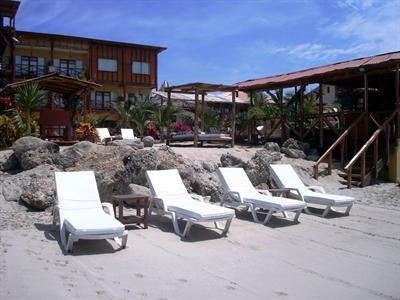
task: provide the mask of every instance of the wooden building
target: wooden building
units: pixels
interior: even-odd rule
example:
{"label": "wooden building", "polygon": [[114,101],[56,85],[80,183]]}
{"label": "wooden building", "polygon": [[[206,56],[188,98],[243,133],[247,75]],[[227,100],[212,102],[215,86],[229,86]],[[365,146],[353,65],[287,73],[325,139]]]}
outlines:
{"label": "wooden building", "polygon": [[[301,140],[308,140],[319,146],[323,154],[315,165],[315,178],[319,175],[319,166],[322,161],[328,161],[328,173],[332,170],[334,157],[338,158],[342,164],[347,186],[358,185],[363,186],[373,181],[385,167],[395,164],[400,165],[400,148],[396,157],[392,155],[400,137],[400,52],[392,52],[374,56],[366,57],[313,68],[290,73],[249,80],[237,83],[239,90],[247,92],[251,95],[255,92],[276,90],[281,96],[285,88],[295,88],[298,95],[298,100],[299,113],[295,122],[291,122],[285,118],[286,114],[282,113],[279,121],[280,125],[275,129],[282,129],[282,136],[289,135]],[[324,112],[323,85],[330,85],[342,89],[342,110],[337,112]],[[317,113],[305,115],[304,110],[304,93],[305,87],[310,84],[320,84]],[[339,127],[335,126],[331,121],[340,119]],[[278,103],[283,113],[285,109],[285,103]],[[396,177],[400,180],[400,166]]]}
{"label": "wooden building", "polygon": [[[117,117],[111,108],[111,102],[116,101],[123,101],[133,94],[149,95],[152,89],[157,88],[157,76],[158,54],[167,48],[153,46],[80,37],[45,33],[19,31],[15,30],[15,16],[18,10],[19,2],[7,0],[0,0],[0,29],[2,34],[0,38],[0,88],[14,82],[42,76],[51,73],[56,73],[87,81],[91,81],[98,84],[87,96],[85,110],[98,114],[108,114],[111,122]],[[42,104],[41,113],[49,115],[49,111],[64,110],[65,106],[63,99],[64,95],[49,91],[48,96],[48,102]],[[46,128],[42,128],[43,137],[57,135],[61,138],[66,138],[65,128],[56,124],[50,125],[46,122]]]}

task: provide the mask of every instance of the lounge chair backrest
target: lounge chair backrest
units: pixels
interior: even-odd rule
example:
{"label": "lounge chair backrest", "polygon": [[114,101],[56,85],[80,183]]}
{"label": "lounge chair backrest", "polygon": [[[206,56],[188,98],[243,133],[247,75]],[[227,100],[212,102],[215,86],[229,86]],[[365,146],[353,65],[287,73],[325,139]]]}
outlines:
{"label": "lounge chair backrest", "polygon": [[175,196],[187,196],[188,193],[177,170],[175,168],[170,170],[163,170],[147,171],[146,176],[150,189],[150,191],[153,197],[164,198],[171,198]]}
{"label": "lounge chair backrest", "polygon": [[111,138],[108,128],[96,128],[100,139],[100,141],[102,141],[107,138]]}
{"label": "lounge chair backrest", "polygon": [[216,171],[223,186],[226,191],[245,192],[251,192],[256,191],[244,170],[241,168],[220,168]]}
{"label": "lounge chair backrest", "polygon": [[78,172],[55,172],[57,199],[58,206],[62,209],[73,209],[102,208],[97,186],[95,176],[93,171],[80,171]]}
{"label": "lounge chair backrest", "polygon": [[296,173],[292,166],[288,164],[271,164],[270,166],[271,174],[275,182],[278,186],[280,188],[292,188],[305,189],[307,188]]}
{"label": "lounge chair backrest", "polygon": [[133,129],[127,129],[121,128],[121,134],[123,139],[125,139],[134,140],[135,138],[134,134]]}

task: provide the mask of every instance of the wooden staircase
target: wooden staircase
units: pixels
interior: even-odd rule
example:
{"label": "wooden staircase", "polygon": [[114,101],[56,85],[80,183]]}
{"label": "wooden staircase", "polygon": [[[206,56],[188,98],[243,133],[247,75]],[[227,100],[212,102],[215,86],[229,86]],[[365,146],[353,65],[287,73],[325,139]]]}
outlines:
{"label": "wooden staircase", "polygon": [[[332,174],[333,158],[333,153],[336,148],[340,146],[340,160],[343,168],[343,172],[338,174],[344,179],[341,183],[345,184],[349,189],[353,186],[363,187],[372,183],[372,181],[378,177],[380,173],[389,163],[389,155],[394,138],[399,137],[400,114],[400,110],[396,110],[386,117],[383,123],[379,124],[372,115],[365,112],[360,115],[347,130],[344,131],[339,137],[326,151],[319,159],[314,166],[314,178],[318,179],[320,162],[327,160],[328,166],[328,174]],[[358,146],[359,139],[357,138],[359,125],[366,121],[372,120],[377,128],[363,144],[360,149]],[[347,159],[349,153],[355,153],[350,159]],[[349,139],[352,135],[353,139]]]}

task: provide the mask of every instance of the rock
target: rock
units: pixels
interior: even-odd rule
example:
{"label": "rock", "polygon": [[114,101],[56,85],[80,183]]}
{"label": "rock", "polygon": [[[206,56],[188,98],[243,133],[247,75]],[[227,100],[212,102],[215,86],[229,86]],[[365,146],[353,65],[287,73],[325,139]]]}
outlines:
{"label": "rock", "polygon": [[[44,188],[45,191],[49,191],[50,188],[53,188],[52,191],[54,195],[54,172],[60,170],[55,167],[50,165],[45,164],[29,170],[21,172],[15,175],[11,176],[3,177],[0,183],[0,193],[6,201],[19,201],[26,188],[30,186],[33,179],[37,180],[37,185],[36,183],[35,182],[30,190],[31,192],[33,187],[36,184],[36,189],[37,195],[41,194],[41,190],[39,190],[39,186]],[[47,182],[47,187],[43,182],[43,181]],[[48,193],[44,192],[43,195]],[[42,201],[39,198],[38,201]]]}
{"label": "rock", "polygon": [[75,159],[79,159],[91,153],[96,153],[94,152],[102,151],[100,150],[106,146],[96,144],[88,141],[82,141],[78,143],[77,143],[70,147],[63,150],[61,153],[65,156]]}
{"label": "rock", "polygon": [[14,153],[10,152],[2,151],[4,152],[0,152],[0,171],[7,171],[11,170],[19,168],[18,167],[18,161]]}
{"label": "rock", "polygon": [[289,157],[298,159],[299,158],[304,159],[306,158],[306,154],[301,150],[291,148],[287,148],[283,147],[282,146],[281,151],[284,153]]}
{"label": "rock", "polygon": [[146,136],[142,138],[142,141],[144,145],[144,147],[152,147],[154,143],[154,138],[150,136]]}
{"label": "rock", "polygon": [[207,171],[213,173],[218,167],[218,165],[211,162],[203,161],[202,163],[202,167]]}
{"label": "rock", "polygon": [[310,150],[306,158],[307,160],[316,161],[318,160],[320,156],[319,155],[319,151],[316,149],[314,148]]}
{"label": "rock", "polygon": [[221,155],[221,156],[220,160],[223,167],[245,167],[246,163],[245,161],[240,158],[236,157],[229,153],[228,153]]}
{"label": "rock", "polygon": [[300,150],[306,153],[310,150],[310,145],[311,144],[298,141],[292,138],[290,138],[284,142],[282,146],[282,148],[286,148]]}
{"label": "rock", "polygon": [[281,153],[277,152],[271,152],[266,149],[262,149],[257,151],[254,156],[247,164],[245,168],[246,173],[254,186],[267,183],[270,181],[269,165],[274,162],[278,161],[282,158]]}
{"label": "rock", "polygon": [[24,202],[33,208],[43,210],[53,205],[55,198],[55,185],[54,172],[51,174],[54,176],[37,177],[39,176],[32,176],[29,184],[25,186],[23,191],[20,197],[20,201]]}
{"label": "rock", "polygon": [[271,152],[279,152],[281,151],[279,145],[277,143],[273,142],[267,142],[264,144],[264,148],[267,150]]}
{"label": "rock", "polygon": [[144,147],[144,143],[137,139],[133,140],[121,139],[123,140],[115,140],[108,143],[109,146],[129,146],[134,149],[143,149]]}
{"label": "rock", "polygon": [[147,189],[147,187],[135,184],[129,184],[129,193],[134,193],[143,194],[147,196],[150,196],[150,192],[148,187]]}
{"label": "rock", "polygon": [[26,152],[34,150],[41,148],[42,149],[46,149],[51,153],[55,153],[59,152],[60,149],[58,145],[52,142],[46,141],[43,140],[35,137],[27,136],[28,137],[23,137],[14,142],[12,148],[18,160],[21,160],[22,157]]}

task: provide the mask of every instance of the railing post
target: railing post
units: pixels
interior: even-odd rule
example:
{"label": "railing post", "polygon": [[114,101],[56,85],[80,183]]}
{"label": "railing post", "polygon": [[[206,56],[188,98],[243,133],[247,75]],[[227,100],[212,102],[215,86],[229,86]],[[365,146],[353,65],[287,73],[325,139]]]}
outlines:
{"label": "railing post", "polygon": [[352,178],[352,166],[350,167],[349,168],[347,172],[347,186],[349,189],[352,188],[352,182],[351,184]]}
{"label": "railing post", "polygon": [[318,177],[318,164],[317,164],[313,166],[314,170],[314,177],[317,181]]}
{"label": "railing post", "polygon": [[340,146],[340,154],[342,167],[344,167],[345,163],[345,142],[346,138],[344,138],[341,143]]}
{"label": "railing post", "polygon": [[332,151],[331,151],[328,156],[328,174],[331,175],[332,173],[332,166],[333,162],[332,155]]}
{"label": "railing post", "polygon": [[373,155],[374,165],[374,178],[377,178],[378,176],[378,157],[379,145],[378,138],[377,138],[374,143],[374,151]]}
{"label": "railing post", "polygon": [[354,128],[354,132],[353,147],[353,157],[358,151],[357,152],[358,144],[358,125]]}
{"label": "railing post", "polygon": [[361,187],[364,187],[365,186],[365,182],[366,166],[366,152],[363,152],[361,156]]}
{"label": "railing post", "polygon": [[389,127],[391,126],[387,126],[386,129],[385,139],[385,143],[386,165],[389,165],[390,159],[390,132]]}

